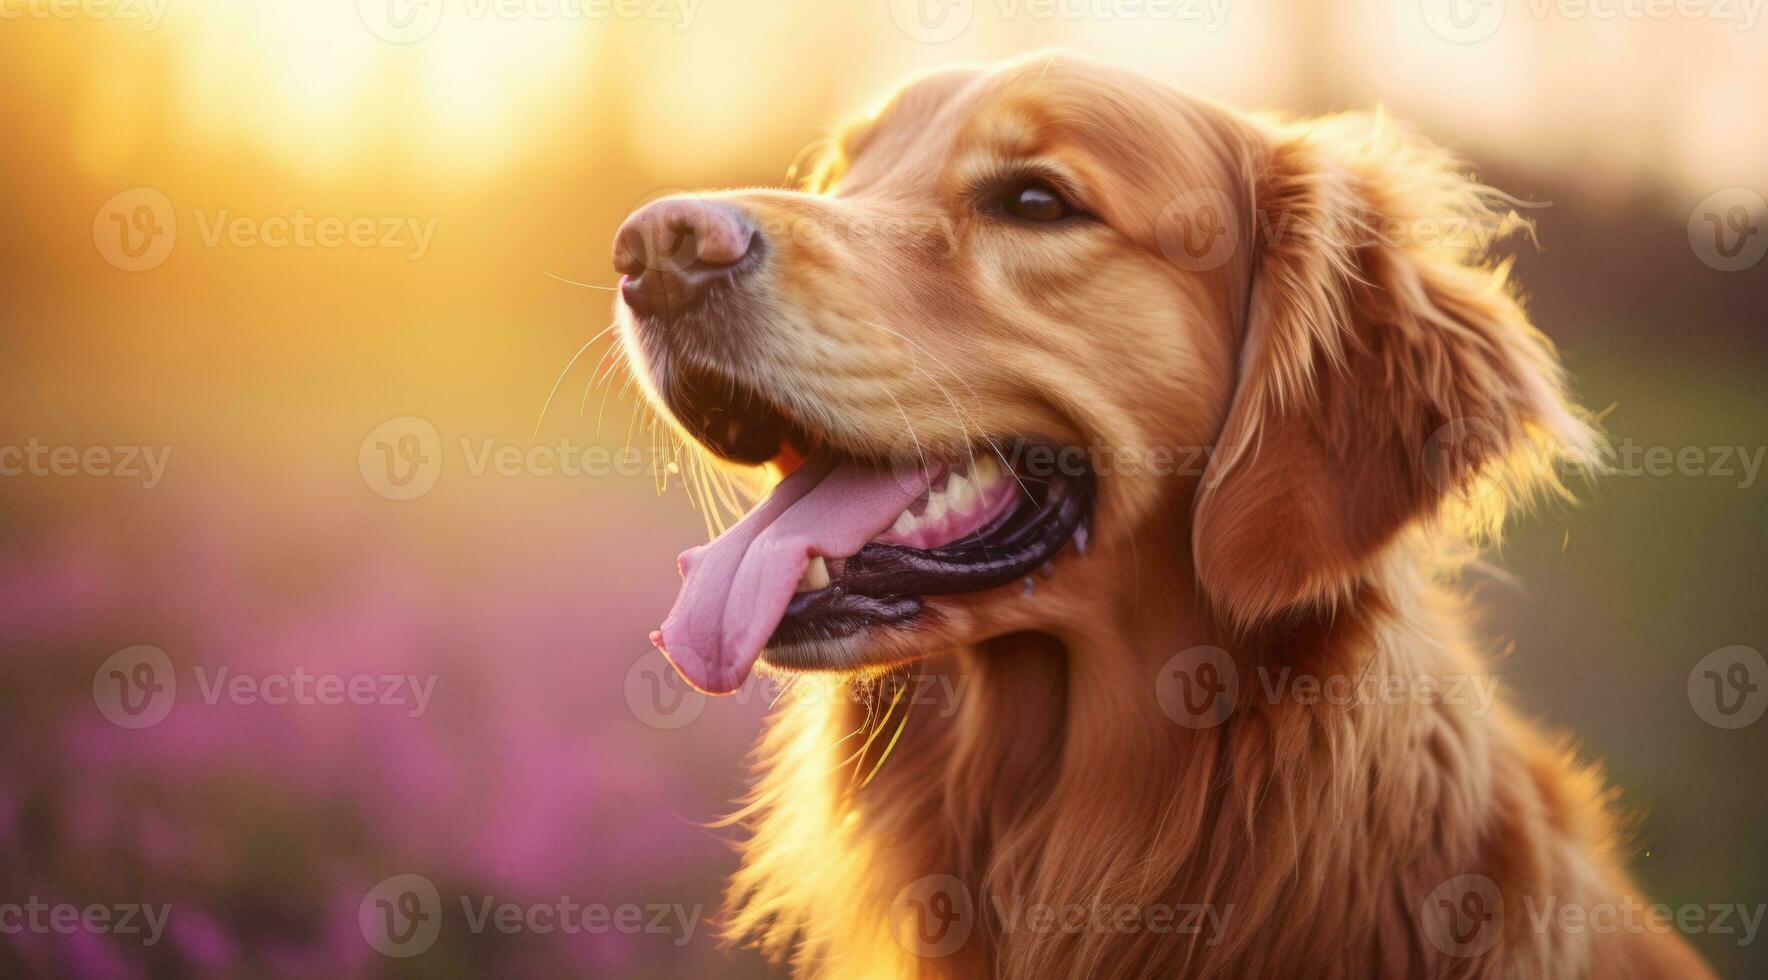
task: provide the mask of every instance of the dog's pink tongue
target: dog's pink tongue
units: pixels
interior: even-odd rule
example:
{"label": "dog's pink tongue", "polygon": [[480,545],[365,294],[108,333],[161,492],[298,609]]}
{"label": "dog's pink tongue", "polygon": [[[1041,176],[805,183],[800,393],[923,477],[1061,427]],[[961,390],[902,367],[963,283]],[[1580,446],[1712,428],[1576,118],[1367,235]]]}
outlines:
{"label": "dog's pink tongue", "polygon": [[707,545],[686,550],[678,559],[685,582],[666,620],[650,638],[692,685],[711,694],[730,693],[744,681],[778,624],[812,556],[845,559],[892,525],[896,517],[926,490],[928,477],[915,469],[905,474],[813,458],[805,463],[735,525]]}

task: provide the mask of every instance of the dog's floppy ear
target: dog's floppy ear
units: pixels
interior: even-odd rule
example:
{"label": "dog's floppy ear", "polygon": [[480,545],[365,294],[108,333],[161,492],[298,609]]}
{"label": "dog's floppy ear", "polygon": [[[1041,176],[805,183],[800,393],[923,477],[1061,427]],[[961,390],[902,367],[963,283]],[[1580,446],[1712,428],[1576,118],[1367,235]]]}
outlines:
{"label": "dog's floppy ear", "polygon": [[1494,531],[1506,503],[1557,487],[1554,462],[1566,450],[1589,453],[1592,435],[1566,401],[1558,361],[1549,343],[1531,326],[1508,282],[1508,263],[1491,264],[1490,244],[1526,226],[1500,195],[1467,179],[1449,154],[1379,116],[1355,115],[1271,129],[1271,147],[1255,186],[1251,291],[1233,401],[1194,505],[1192,536],[1199,582],[1218,612],[1242,627],[1296,610],[1329,608],[1358,585],[1380,551],[1415,521],[1454,521]]}

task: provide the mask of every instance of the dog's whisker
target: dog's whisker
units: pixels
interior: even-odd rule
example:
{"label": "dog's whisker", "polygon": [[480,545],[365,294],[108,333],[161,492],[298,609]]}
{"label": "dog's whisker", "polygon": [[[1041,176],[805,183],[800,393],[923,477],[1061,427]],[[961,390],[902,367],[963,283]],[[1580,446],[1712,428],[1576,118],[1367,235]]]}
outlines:
{"label": "dog's whisker", "polygon": [[699,505],[706,517],[710,536],[715,538],[727,528],[724,512],[720,508],[713,492],[708,472],[711,465],[707,459],[696,452],[689,451],[686,455],[687,465],[694,471],[694,482],[698,490]]}
{"label": "dog's whisker", "polygon": [[[938,380],[921,368],[914,355],[910,357],[910,365],[933,385],[951,405],[964,437],[970,456],[970,463],[974,466],[974,444],[970,435],[969,419],[957,401],[951,394]],[[867,320],[861,320],[866,324],[898,338],[911,346],[911,354],[933,356],[932,354],[909,338],[883,325]]]}
{"label": "dog's whisker", "polygon": [[610,367],[608,373],[602,380],[602,396],[599,404],[595,432],[599,439],[602,428],[608,399],[613,390],[611,382],[612,372],[622,366],[630,367],[630,363],[625,347],[618,347],[618,352],[613,363]]}
{"label": "dog's whisker", "polygon": [[622,443],[622,448],[632,446],[642,413],[648,414],[649,409],[642,399],[633,402],[629,415],[629,421],[625,437]]}
{"label": "dog's whisker", "polygon": [[555,280],[572,286],[613,292],[618,291],[617,287],[607,286],[581,282],[562,277],[543,269],[541,270],[543,274]]}
{"label": "dog's whisker", "polygon": [[[973,469],[975,462],[975,444],[970,432],[970,422],[974,420],[947,388],[911,357],[910,365],[925,377],[939,391],[952,407],[969,446],[970,462]],[[937,366],[967,388],[973,398],[981,398],[972,385],[934,353],[907,336],[884,325],[870,320],[861,320],[865,324],[898,338],[911,347],[912,351],[924,355]],[[1020,478],[1001,448],[981,425],[976,425],[976,433],[1002,463],[1004,470],[1013,476],[1028,500],[1034,497]]]}
{"label": "dog's whisker", "polygon": [[602,356],[598,361],[596,367],[592,372],[590,381],[586,384],[581,398],[578,417],[580,421],[584,417],[588,400],[599,382],[598,378],[606,377],[603,371],[619,363],[624,354],[624,347],[616,341]]}
{"label": "dog's whisker", "polygon": [[[669,466],[675,467],[681,479],[681,484],[692,506],[700,511],[710,537],[715,537],[717,533],[715,515],[708,505],[709,497],[703,482],[703,468],[697,456],[691,453],[683,457],[680,445],[676,443]],[[666,467],[665,485],[668,471]]]}
{"label": "dog's whisker", "polygon": [[[911,361],[911,365],[934,385],[952,405],[958,416],[960,425],[964,432],[966,442],[970,449],[970,464],[974,469],[975,461],[975,441],[971,436],[970,427],[965,418],[965,414],[957,401],[946,387],[918,365]],[[1012,476],[1029,502],[1035,499],[999,445],[981,426],[977,424],[976,433],[980,439],[1001,462],[1003,470]]]}
{"label": "dog's whisker", "polygon": [[886,394],[890,399],[902,418],[915,445],[921,473],[925,476],[930,475],[932,471],[929,467],[926,457],[912,423],[900,403],[893,394],[886,390]]}
{"label": "dog's whisker", "polygon": [[555,381],[548,395],[536,424],[534,435],[538,436],[551,403],[564,379],[582,356],[595,342],[614,328],[617,324],[611,322],[608,326],[599,331],[583,344],[570,359]]}
{"label": "dog's whisker", "polygon": [[793,674],[788,676],[786,682],[769,702],[768,709],[772,710],[785,695],[790,692],[797,683],[801,675]]}
{"label": "dog's whisker", "polygon": [[873,726],[869,735],[857,754],[857,760],[849,781],[849,789],[854,788],[854,782],[859,779],[859,770],[864,761],[865,755],[883,732],[885,726],[896,707],[902,696],[902,689],[898,688],[896,696],[882,715],[877,715],[877,724]]}
{"label": "dog's whisker", "polygon": [[[871,783],[892,753],[901,738],[914,707],[914,699],[909,699],[894,733],[871,770],[856,789],[863,789]],[[897,700],[902,700],[904,688],[898,688]],[[890,709],[894,712],[895,704],[894,700]]]}
{"label": "dog's whisker", "polygon": [[727,474],[721,468],[713,467],[709,471],[709,484],[716,494],[721,505],[725,507],[732,516],[733,521],[739,519],[746,509],[739,504],[735,497]]}

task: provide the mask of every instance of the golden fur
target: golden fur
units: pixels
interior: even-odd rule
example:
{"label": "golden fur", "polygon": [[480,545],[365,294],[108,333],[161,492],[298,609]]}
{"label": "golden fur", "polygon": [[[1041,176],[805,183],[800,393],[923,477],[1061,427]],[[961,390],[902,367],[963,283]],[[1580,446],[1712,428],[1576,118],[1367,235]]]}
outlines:
{"label": "golden fur", "polygon": [[[1622,847],[1599,776],[1508,711],[1435,698],[1330,704],[1262,694],[1265,676],[1416,680],[1484,677],[1487,642],[1473,633],[1456,581],[1511,507],[1558,490],[1559,458],[1590,452],[1595,440],[1566,395],[1554,350],[1530,324],[1491,242],[1523,226],[1499,195],[1468,180],[1448,154],[1377,114],[1299,121],[1246,115],[1068,55],[923,77],[824,150],[800,190],[732,192],[774,250],[754,286],[769,313],[745,349],[719,352],[838,446],[877,457],[973,451],[987,435],[1036,434],[1087,447],[1211,447],[1206,468],[1117,467],[1100,477],[1089,548],[1068,548],[1028,596],[1018,587],[932,599],[927,624],[870,637],[867,672],[798,676],[799,685],[874,685],[878,699],[786,697],[759,749],[742,865],[731,886],[728,934],[811,976],[1173,977],[1177,976],[1690,977],[1706,969],[1663,925],[1605,933],[1537,927],[1532,905],[1646,902],[1621,869]],[[1099,220],[1050,229],[1017,227],[975,212],[969,188],[1030,164]],[[1175,653],[1212,646],[1228,651],[1240,690],[1220,724],[1175,724],[1156,691]],[[1210,908],[1221,929],[1032,928],[1013,909]],[[1490,948],[1442,948],[1441,888],[1469,874],[1491,881],[1503,900]],[[953,882],[973,913],[957,949],[934,949],[905,930],[904,907],[930,882]],[[1213,207],[1235,245],[1216,265],[1175,251]],[[882,681],[902,674],[946,679],[956,702],[934,709]]]}

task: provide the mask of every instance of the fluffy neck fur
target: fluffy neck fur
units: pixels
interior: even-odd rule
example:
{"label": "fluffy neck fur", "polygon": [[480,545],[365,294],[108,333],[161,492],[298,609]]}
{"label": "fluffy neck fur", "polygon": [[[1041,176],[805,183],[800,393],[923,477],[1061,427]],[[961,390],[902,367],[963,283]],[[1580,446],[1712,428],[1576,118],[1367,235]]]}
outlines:
{"label": "fluffy neck fur", "polygon": [[[1086,628],[1059,637],[1020,633],[922,662],[896,711],[839,698],[795,698],[774,721],[759,750],[760,779],[745,817],[752,832],[731,891],[728,931],[809,976],[1436,976],[1573,975],[1627,964],[1585,946],[1585,937],[1532,928],[1519,894],[1583,903],[1635,896],[1608,857],[1613,839],[1597,780],[1498,707],[1487,716],[1479,703],[1310,704],[1269,690],[1301,675],[1438,679],[1487,676],[1458,624],[1467,618],[1451,591],[1427,577],[1418,541],[1391,549],[1377,573],[1338,614],[1246,636],[1223,631],[1196,597],[1183,555],[1140,560],[1139,583],[1181,584],[1189,602],[1146,593],[1096,602]],[[1438,884],[1470,872],[1492,878],[1506,894],[1505,942],[1492,957],[1447,958],[1422,933],[1421,910]],[[1212,728],[1177,725],[1159,708],[1154,681],[1169,656],[1201,643],[1234,650],[1241,696],[1229,718]],[[905,891],[927,875],[951,875],[973,902],[969,938],[947,956],[919,956],[899,939]],[[1054,927],[1028,917],[1040,905],[1061,911],[1173,908],[1174,932]]]}

